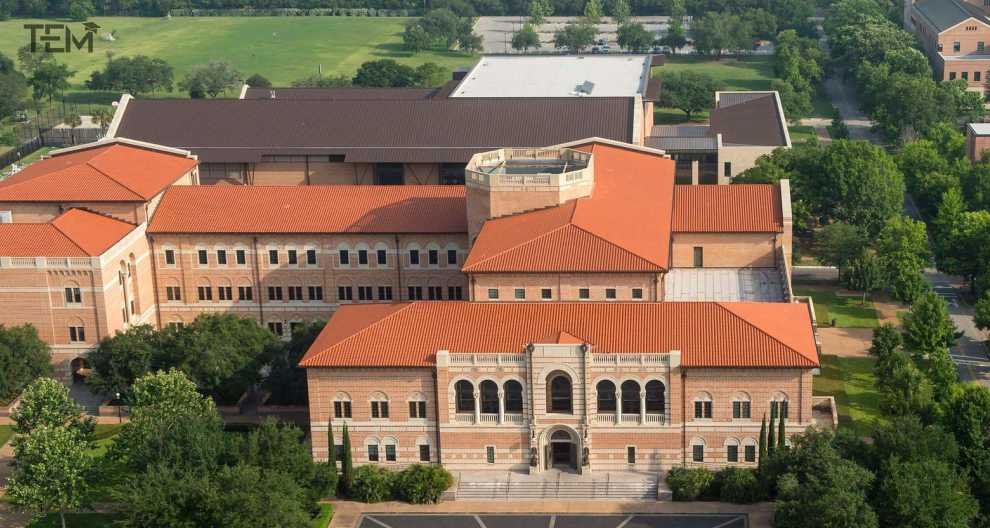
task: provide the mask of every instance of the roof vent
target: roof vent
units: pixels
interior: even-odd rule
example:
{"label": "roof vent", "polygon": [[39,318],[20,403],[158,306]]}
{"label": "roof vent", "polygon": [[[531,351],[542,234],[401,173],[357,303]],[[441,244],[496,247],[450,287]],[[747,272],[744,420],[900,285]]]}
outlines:
{"label": "roof vent", "polygon": [[270,90],[270,98],[272,99],[276,99],[276,91],[274,90]]}

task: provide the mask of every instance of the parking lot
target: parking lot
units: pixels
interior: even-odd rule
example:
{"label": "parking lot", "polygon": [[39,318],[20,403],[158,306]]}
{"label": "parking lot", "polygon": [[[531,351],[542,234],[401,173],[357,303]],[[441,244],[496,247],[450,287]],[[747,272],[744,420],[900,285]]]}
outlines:
{"label": "parking lot", "polygon": [[504,515],[492,514],[365,514],[358,523],[358,528],[749,528],[747,514],[621,514],[615,515],[537,514]]}

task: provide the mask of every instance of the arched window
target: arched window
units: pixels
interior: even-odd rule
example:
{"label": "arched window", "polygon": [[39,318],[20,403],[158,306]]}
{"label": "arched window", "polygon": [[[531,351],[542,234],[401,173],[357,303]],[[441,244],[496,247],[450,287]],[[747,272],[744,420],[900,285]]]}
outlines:
{"label": "arched window", "polygon": [[639,414],[641,410],[640,401],[640,386],[636,381],[628,380],[621,384],[622,410],[623,414]]}
{"label": "arched window", "polygon": [[333,403],[333,407],[334,417],[340,419],[348,419],[352,417],[352,409],[351,396],[343,392],[338,392],[335,396]]}
{"label": "arched window", "polygon": [[694,419],[711,419],[713,416],[713,404],[711,395],[705,392],[702,392],[697,395],[694,400]]}
{"label": "arched window", "polygon": [[646,412],[656,414],[663,414],[665,411],[665,388],[662,382],[656,380],[652,380],[647,383],[645,387],[646,394],[645,398]]}
{"label": "arched window", "polygon": [[733,419],[751,419],[751,403],[749,395],[744,392],[735,393],[732,403],[732,415]]}
{"label": "arched window", "polygon": [[382,442],[384,446],[384,452],[386,462],[397,462],[397,451],[398,447],[396,438],[390,436],[384,438]]}
{"label": "arched window", "polygon": [[771,400],[771,418],[779,418],[788,419],[788,399],[786,394],[778,391]]}
{"label": "arched window", "polygon": [[726,453],[726,461],[730,463],[735,463],[739,462],[739,448],[740,444],[738,440],[734,438],[730,438],[725,441]]}
{"label": "arched window", "polygon": [[481,413],[499,413],[498,386],[494,381],[486,380],[481,382],[479,387],[480,393]]}
{"label": "arched window", "polygon": [[385,419],[389,418],[390,412],[388,399],[386,395],[380,392],[375,392],[370,396],[371,414],[371,418],[376,418]]}
{"label": "arched window", "polygon": [[697,437],[691,440],[692,452],[692,460],[695,462],[704,462],[705,452],[705,443],[703,439]]}
{"label": "arched window", "polygon": [[460,380],[455,385],[455,392],[456,412],[474,412],[474,388],[471,382],[466,380]]}
{"label": "arched window", "polygon": [[616,388],[614,383],[609,380],[602,380],[596,385],[597,393],[597,412],[601,413],[606,412],[614,412],[617,410],[616,401]]}
{"label": "arched window", "polygon": [[380,462],[380,453],[379,451],[380,443],[377,437],[370,436],[365,439],[365,445],[368,456],[368,462]]}
{"label": "arched window", "polygon": [[504,411],[507,413],[521,413],[523,410],[523,397],[522,384],[515,380],[509,380],[504,383]]}
{"label": "arched window", "polygon": [[569,414],[573,412],[572,397],[572,386],[570,378],[562,373],[556,373],[550,375],[548,384],[549,388],[548,393],[548,406],[549,412],[558,413],[567,413]]}

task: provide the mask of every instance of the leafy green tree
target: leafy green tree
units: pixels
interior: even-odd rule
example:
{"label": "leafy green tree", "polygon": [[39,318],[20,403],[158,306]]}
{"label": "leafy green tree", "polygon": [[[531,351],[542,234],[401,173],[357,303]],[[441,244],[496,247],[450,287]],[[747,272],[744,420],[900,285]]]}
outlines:
{"label": "leafy green tree", "polygon": [[400,64],[391,59],[383,59],[362,63],[352,80],[353,85],[364,87],[408,87],[415,86],[418,80],[416,72],[412,67]]}
{"label": "leafy green tree", "polygon": [[881,266],[881,261],[872,252],[863,252],[849,263],[848,267],[845,272],[845,281],[851,288],[859,290],[863,292],[863,297],[862,302],[865,303],[868,296],[875,290],[879,288],[883,285],[883,270]]}
{"label": "leafy green tree", "polygon": [[592,45],[597,34],[597,30],[595,26],[587,23],[569,23],[562,29],[556,32],[554,36],[554,44],[556,49],[567,49],[573,52],[579,52]]}
{"label": "leafy green tree", "polygon": [[601,20],[603,12],[601,0],[586,0],[584,11],[584,17],[587,22],[591,24],[598,24]]}
{"label": "leafy green tree", "polygon": [[442,495],[453,483],[453,476],[440,465],[422,464],[413,464],[404,469],[397,475],[394,483],[396,493],[401,499],[413,504],[437,503]]}
{"label": "leafy green tree", "polygon": [[434,37],[417,21],[411,21],[406,25],[402,36],[403,40],[403,44],[406,49],[415,53],[421,51],[429,49],[434,45]]}
{"label": "leafy green tree", "polygon": [[770,40],[776,37],[777,33],[777,18],[770,12],[765,9],[759,8],[754,9],[748,9],[742,12],[741,16],[743,23],[747,26],[753,37],[764,40]]}
{"label": "leafy green tree", "polygon": [[878,426],[872,435],[874,443],[874,463],[877,468],[883,462],[895,457],[904,462],[921,461],[933,459],[955,465],[960,457],[958,447],[952,434],[936,424],[925,425],[918,416],[909,414],[892,418],[890,422]]}
{"label": "leafy green tree", "polygon": [[660,40],[660,45],[669,46],[675,52],[687,44],[687,34],[684,28],[682,17],[672,17],[668,24],[668,28],[664,35]]}
{"label": "leafy green tree", "polygon": [[935,124],[926,131],[925,139],[934,144],[941,155],[950,161],[962,160],[965,156],[965,149],[966,137],[954,124],[947,122],[941,122]]}
{"label": "leafy green tree", "polygon": [[944,410],[941,414],[941,420],[944,427],[953,434],[959,446],[963,461],[968,467],[976,467],[975,462],[985,456],[990,446],[990,389],[976,384],[959,384],[954,389],[945,406]]}
{"label": "leafy green tree", "polygon": [[308,395],[306,372],[297,365],[325,326],[326,322],[320,321],[301,325],[295,329],[289,342],[282,346],[277,347],[269,364],[269,374],[264,381],[263,385],[271,394],[269,401],[277,405],[306,405]]}
{"label": "leafy green tree", "polygon": [[[877,359],[877,367],[882,369],[884,364],[895,354],[902,352],[903,340],[901,335],[895,327],[888,323],[883,323],[874,330],[871,346],[868,351],[871,356]],[[882,371],[877,371],[877,378],[882,377]]]}
{"label": "leafy green tree", "polygon": [[943,195],[950,188],[959,186],[959,179],[951,170],[948,162],[933,142],[928,140],[920,140],[905,144],[894,157],[899,169],[904,174],[906,186],[925,217],[930,218],[934,217]]}
{"label": "leafy green tree", "polygon": [[933,383],[912,361],[904,352],[896,352],[887,358],[884,365],[883,377],[878,378],[877,385],[881,396],[880,405],[884,412],[892,416],[914,416],[928,413],[933,406],[935,393]]}
{"label": "leafy green tree", "polygon": [[812,94],[810,90],[798,90],[789,81],[778,79],[773,79],[771,83],[770,89],[778,92],[788,120],[794,122],[810,114],[813,108],[812,103]]}
{"label": "leafy green tree", "polygon": [[883,525],[912,528],[968,526],[978,512],[978,504],[970,493],[967,480],[953,465],[936,459],[925,459],[917,461],[902,461],[896,456],[884,462],[880,471],[877,486],[876,508]]}
{"label": "leafy green tree", "polygon": [[350,496],[356,500],[368,503],[375,503],[389,500],[393,494],[393,486],[396,474],[389,470],[379,466],[370,464],[366,464],[357,468],[354,473]]}
{"label": "leafy green tree", "polygon": [[981,330],[985,330],[990,329],[990,290],[986,290],[980,297],[975,304],[974,321],[977,327]]}
{"label": "leafy green tree", "polygon": [[718,472],[716,478],[719,482],[719,501],[740,504],[750,504],[764,499],[761,487],[755,471],[751,469],[729,466]]}
{"label": "leafy green tree", "polygon": [[776,414],[771,407],[770,419],[767,434],[767,452],[768,456],[772,456],[776,450],[777,444],[775,429],[775,421],[777,418]]}
{"label": "leafy green tree", "polygon": [[538,26],[544,23],[547,17],[551,16],[554,10],[554,6],[552,0],[531,0],[529,7],[530,22],[535,25]]}
{"label": "leafy green tree", "polygon": [[37,330],[32,325],[14,326],[6,326],[0,325],[0,402],[9,402],[18,396],[28,384],[41,377],[51,375],[52,371],[49,346],[38,336]]}
{"label": "leafy green tree", "polygon": [[245,80],[245,84],[253,88],[272,88],[272,84],[270,80],[263,76],[259,74],[255,73],[250,76]]}
{"label": "leafy green tree", "polygon": [[30,44],[26,44],[18,49],[17,54],[18,62],[23,72],[29,77],[43,64],[55,61],[54,55],[44,50],[44,46],[37,46],[33,52]]}
{"label": "leafy green tree", "polygon": [[20,404],[11,415],[16,433],[26,435],[43,426],[51,428],[67,428],[78,434],[81,438],[86,439],[91,435],[94,429],[93,420],[83,417],[83,410],[71,397],[67,388],[59,382],[51,378],[39,378],[27,386],[21,398]]}
{"label": "leafy green tree", "polygon": [[126,399],[128,393],[135,380],[151,372],[155,366],[156,358],[163,346],[162,335],[150,325],[138,325],[104,338],[87,357],[92,370],[91,376],[85,382],[100,394],[111,395],[119,393]]}
{"label": "leafy green tree", "polygon": [[903,318],[903,330],[905,346],[917,360],[922,361],[939,351],[954,345],[956,328],[950,318],[945,301],[936,292],[929,292],[916,300],[910,311]]}
{"label": "leafy green tree", "polygon": [[691,120],[693,114],[711,108],[714,104],[714,93],[722,88],[722,83],[707,75],[688,70],[680,72],[671,72],[663,74],[663,87],[660,104],[664,106],[677,108],[685,112],[687,120]]}
{"label": "leafy green tree", "polygon": [[292,82],[292,87],[313,88],[335,88],[348,87],[352,85],[352,78],[342,74],[331,76],[324,76],[320,74],[315,74]]}
{"label": "leafy green tree", "polygon": [[629,18],[631,11],[628,0],[613,0],[610,4],[610,14],[617,24],[624,24]]}
{"label": "leafy green tree", "polygon": [[104,70],[92,72],[90,79],[86,83],[87,87],[94,90],[110,90],[121,91],[137,95],[159,91],[171,91],[173,87],[173,69],[165,60],[139,55],[132,58],[126,57],[110,60]]}
{"label": "leafy green tree", "polygon": [[259,526],[275,526],[289,528],[307,528],[312,526],[305,489],[299,485],[286,472],[276,469],[266,469],[244,464],[238,464],[234,466],[223,466],[216,477],[216,485],[220,491],[215,521],[210,525],[237,528],[251,528]]}
{"label": "leafy green tree", "polygon": [[824,227],[818,234],[818,239],[821,249],[821,262],[839,268],[840,272],[846,268],[856,259],[862,255],[867,245],[867,240],[865,235],[859,227],[842,222],[835,222]]}
{"label": "leafy green tree", "polygon": [[716,60],[720,59],[726,50],[732,52],[752,48],[752,35],[751,28],[740,16],[726,12],[719,12],[711,11],[693,20],[691,30],[694,41],[695,48],[702,53],[715,56]]}
{"label": "leafy green tree", "polygon": [[768,452],[767,447],[767,443],[768,439],[767,434],[767,418],[764,413],[763,419],[761,425],[760,433],[758,442],[759,444],[758,448],[759,450],[759,458],[758,463],[762,466],[765,458]]}
{"label": "leafy green tree", "polygon": [[451,77],[449,70],[433,62],[427,62],[415,67],[415,73],[417,78],[416,83],[417,86],[427,88],[440,86],[447,82]]}
{"label": "leafy green tree", "polygon": [[0,120],[12,115],[20,108],[23,100],[27,94],[27,81],[23,74],[15,69],[13,60],[0,53]]}
{"label": "leafy green tree", "polygon": [[626,23],[619,26],[617,39],[620,47],[632,52],[638,52],[648,50],[653,43],[654,39],[653,33],[649,31],[640,23]]}
{"label": "leafy green tree", "polygon": [[532,48],[534,49],[539,48],[540,44],[539,37],[532,24],[527,22],[520,30],[513,34],[512,41],[512,45],[513,49],[525,52]]}
{"label": "leafy green tree", "polygon": [[62,528],[66,527],[65,513],[76,510],[87,505],[87,496],[91,485],[89,477],[94,465],[94,458],[89,452],[89,442],[79,431],[64,427],[53,427],[46,424],[34,429],[30,434],[19,436],[14,444],[15,456],[15,471],[8,483],[6,496],[15,507],[40,515],[52,513],[58,514]]}
{"label": "leafy green tree", "polygon": [[418,22],[434,42],[443,42],[447,50],[454,49],[461,27],[461,18],[451,10],[446,8],[432,9],[425,14]]}
{"label": "leafy green tree", "polygon": [[[888,284],[896,283],[895,279],[909,273],[921,275],[931,256],[928,244],[926,228],[923,222],[914,220],[904,216],[893,216],[886,221],[877,238],[876,243],[879,265]],[[914,300],[915,297],[905,298],[909,295],[914,296],[916,292],[895,291],[895,297],[906,300]]]}
{"label": "leafy green tree", "polygon": [[87,19],[95,14],[96,10],[91,0],[69,0],[68,4],[69,6],[67,14],[68,18],[71,20],[79,22],[86,21]]}
{"label": "leafy green tree", "polygon": [[241,81],[241,74],[230,63],[220,60],[214,60],[206,64],[192,67],[179,86],[188,92],[192,98],[202,98],[206,96],[215,97],[237,86]]}
{"label": "leafy green tree", "polygon": [[341,491],[344,496],[350,496],[354,481],[351,445],[347,424],[343,424],[341,452],[341,474],[340,483]]}
{"label": "leafy green tree", "polygon": [[890,156],[880,148],[865,141],[838,140],[831,143],[824,149],[818,171],[808,174],[807,189],[811,193],[810,201],[817,214],[861,227],[870,238],[878,233],[889,218],[902,213],[905,191],[903,178]]}
{"label": "leafy green tree", "polygon": [[777,442],[777,449],[782,449],[786,447],[787,438],[786,431],[786,418],[783,416],[781,416],[778,423],[778,430],[776,438]]}
{"label": "leafy green tree", "polygon": [[56,96],[60,96],[70,86],[68,80],[75,72],[68,69],[65,64],[52,61],[46,61],[38,65],[34,70],[28,81],[33,91],[33,98],[37,100],[47,98],[51,103]]}

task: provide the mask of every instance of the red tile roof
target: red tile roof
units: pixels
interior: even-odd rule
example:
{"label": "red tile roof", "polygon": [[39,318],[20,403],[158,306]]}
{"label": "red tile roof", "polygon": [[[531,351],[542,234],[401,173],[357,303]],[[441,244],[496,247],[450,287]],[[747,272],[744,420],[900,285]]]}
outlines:
{"label": "red tile roof", "polygon": [[666,268],[668,259],[671,207],[674,183],[674,162],[654,153],[602,143],[594,142],[576,148],[593,153],[595,183],[591,196],[570,201],[559,206],[487,221],[480,232],[463,267],[464,272],[593,272],[660,271]]}
{"label": "red tile roof", "polygon": [[819,360],[807,305],[784,303],[730,303],[696,302],[640,303],[478,303],[453,301],[342,306],[335,314],[300,362],[301,367],[433,367],[437,350],[447,350],[453,353],[522,353],[528,343],[566,343],[585,339],[597,353],[664,353],[680,349],[682,365],[686,367],[746,367],[817,368]]}
{"label": "red tile roof", "polygon": [[677,232],[779,232],[783,231],[780,191],[778,186],[766,184],[733,184],[731,185],[679,185],[675,187],[674,196],[672,231]]}
{"label": "red tile roof", "polygon": [[105,145],[96,144],[91,148],[58,153],[49,158],[36,162],[10,177],[0,182],[0,202],[118,202],[143,202],[152,198],[196,166],[197,160],[182,155],[120,143],[113,143]]}
{"label": "red tile roof", "polygon": [[89,257],[100,256],[134,229],[135,225],[100,214],[81,209],[71,209],[49,222],[42,224],[22,223],[10,223],[0,224],[0,256],[11,257]]}
{"label": "red tile roof", "polygon": [[467,233],[464,186],[412,186],[174,186],[166,192],[148,228],[149,233],[456,233]]}

